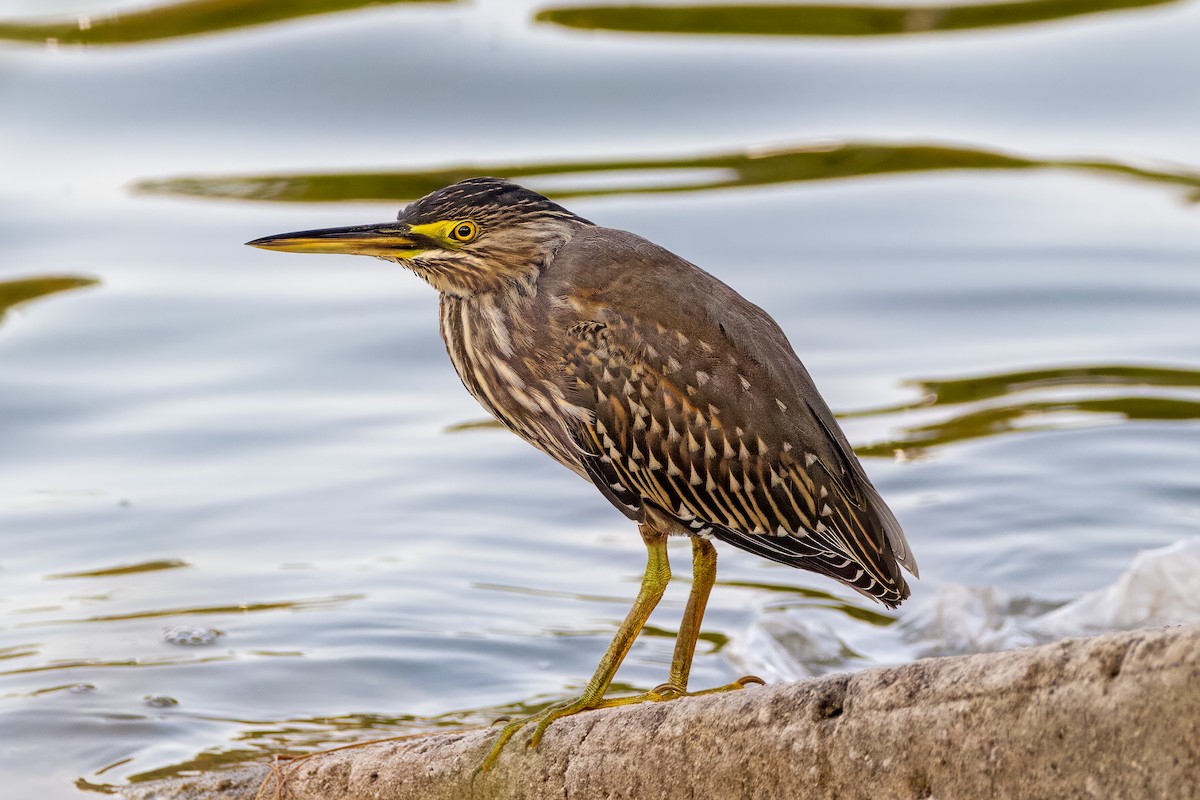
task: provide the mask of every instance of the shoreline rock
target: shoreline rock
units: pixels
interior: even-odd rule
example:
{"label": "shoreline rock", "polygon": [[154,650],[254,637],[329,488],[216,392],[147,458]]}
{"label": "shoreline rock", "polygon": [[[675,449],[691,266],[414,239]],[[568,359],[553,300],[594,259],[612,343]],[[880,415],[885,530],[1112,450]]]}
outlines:
{"label": "shoreline rock", "polygon": [[[1172,798],[1200,798],[1200,626],[1122,632],[1003,652],[935,659],[723,694],[590,712],[554,723],[536,752],[512,743],[490,773],[474,774],[495,735],[495,730],[445,733],[319,754],[288,766],[285,797],[295,800],[467,800],[474,798],[589,800],[600,798],[750,800],[961,798]],[[270,770],[264,765],[223,773],[137,785],[124,788],[125,800],[251,800]],[[262,796],[275,797],[273,785]]]}

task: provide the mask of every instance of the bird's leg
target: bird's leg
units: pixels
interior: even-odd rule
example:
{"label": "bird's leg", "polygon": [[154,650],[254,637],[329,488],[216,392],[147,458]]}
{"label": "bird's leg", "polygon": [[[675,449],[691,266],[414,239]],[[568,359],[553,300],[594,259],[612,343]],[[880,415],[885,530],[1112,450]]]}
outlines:
{"label": "bird's leg", "polygon": [[764,684],[763,680],[755,676],[745,676],[730,684],[690,693],[687,688],[696,645],[708,599],[716,578],[717,551],[710,540],[699,537],[692,537],[693,561],[693,584],[677,636],[668,683],[658,687],[652,691],[668,699],[680,696],[696,696],[740,689],[749,684]]}
{"label": "bird's leg", "polygon": [[722,686],[694,692],[687,690],[693,658],[709,596],[715,583],[717,556],[716,548],[709,540],[699,537],[692,537],[693,565],[693,583],[678,632],[668,682],[642,694],[624,698],[616,698],[604,701],[605,705],[627,704],[648,701],[663,701],[685,696],[696,696],[740,689],[749,684],[763,684],[762,680],[754,676],[745,676],[732,683]]}
{"label": "bird's leg", "polygon": [[666,545],[667,533],[650,522],[641,523],[640,530],[647,549],[647,564],[636,600],[618,630],[582,694],[576,699],[555,704],[532,716],[506,724],[480,768],[484,772],[494,764],[505,744],[522,728],[531,723],[535,726],[527,746],[536,747],[548,726],[557,719],[587,710],[621,704],[625,697],[606,702],[603,697],[622,662],[665,591],[671,576]]}
{"label": "bird's leg", "polygon": [[686,693],[694,654],[709,596],[716,579],[717,551],[709,540],[699,537],[692,537],[693,571],[693,582],[677,636],[669,677],[668,686],[677,687],[680,694]]}

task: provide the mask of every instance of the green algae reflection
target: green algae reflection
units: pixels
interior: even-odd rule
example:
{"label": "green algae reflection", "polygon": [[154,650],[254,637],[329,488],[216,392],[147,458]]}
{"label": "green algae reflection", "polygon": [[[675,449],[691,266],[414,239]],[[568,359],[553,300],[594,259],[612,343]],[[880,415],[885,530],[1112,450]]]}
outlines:
{"label": "green algae reflection", "polygon": [[1026,25],[1114,11],[1126,11],[1178,3],[1180,0],[1029,0],[1022,2],[976,4],[912,5],[771,4],[767,5],[617,5],[545,9],[536,15],[537,21],[576,29],[633,33],[704,35],[749,35],[831,37],[886,36],[970,30]]}
{"label": "green algae reflection", "polygon": [[1183,189],[1191,202],[1200,199],[1200,170],[1182,167],[1152,169],[1104,159],[1067,159],[1028,157],[980,148],[920,143],[842,142],[763,149],[745,149],[690,157],[627,159],[601,162],[483,163],[435,169],[329,174],[319,173],[189,177],[147,180],[135,184],[134,190],[142,193],[273,202],[407,202],[462,179],[482,175],[510,178],[559,199],[613,195],[694,192],[792,183],[960,170],[992,170],[1001,171],[1055,169],[1128,179],[1157,186]]}
{"label": "green algae reflection", "polygon": [[7,312],[17,305],[54,294],[99,284],[97,279],[88,277],[67,275],[49,275],[0,281],[0,322],[2,322]]}
{"label": "green algae reflection", "polygon": [[921,380],[909,382],[919,391],[920,399],[910,403],[844,414],[841,418],[872,417],[911,413],[935,407],[952,407],[956,411],[948,418],[925,424],[904,426],[895,438],[854,448],[862,456],[920,455],[935,447],[1015,432],[1059,429],[1091,420],[1134,421],[1175,421],[1200,419],[1200,370],[1174,367],[1127,365],[1079,365],[1000,373],[947,380]]}
{"label": "green algae reflection", "polygon": [[276,0],[193,0],[189,2],[166,4],[138,10],[80,15],[55,19],[0,21],[0,40],[33,43],[53,42],[60,45],[123,45],[145,43],[174,38],[216,33],[310,16],[348,11],[367,7],[404,3],[456,2],[458,0],[293,0],[287,3]]}
{"label": "green algae reflection", "polygon": [[161,559],[131,564],[126,564],[80,571],[53,574],[45,576],[47,580],[86,578],[101,578],[181,568],[190,566],[186,561],[175,559]]}

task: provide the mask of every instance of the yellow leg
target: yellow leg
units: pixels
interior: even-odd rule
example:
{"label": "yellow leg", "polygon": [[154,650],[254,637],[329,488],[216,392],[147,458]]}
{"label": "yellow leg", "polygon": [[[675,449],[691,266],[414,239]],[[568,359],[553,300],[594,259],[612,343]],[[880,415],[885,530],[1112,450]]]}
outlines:
{"label": "yellow leg", "polygon": [[708,600],[716,578],[717,551],[709,540],[698,537],[692,537],[693,563],[693,583],[681,622],[674,650],[668,682],[640,695],[604,701],[606,705],[621,705],[649,701],[664,701],[686,696],[696,696],[740,689],[749,684],[763,684],[762,679],[754,676],[745,676],[730,684],[690,693],[687,689],[696,646]]}
{"label": "yellow leg", "polygon": [[709,540],[694,536],[691,541],[693,554],[693,582],[676,641],[669,678],[669,684],[678,687],[681,692],[686,692],[696,645],[711,589],[715,583],[717,556],[716,549]]}
{"label": "yellow leg", "polygon": [[534,729],[527,746],[536,747],[548,726],[557,719],[577,713],[606,706],[603,696],[609,687],[617,671],[663,594],[671,577],[666,545],[666,533],[647,523],[642,523],[640,530],[647,547],[647,564],[637,598],[617,632],[582,694],[577,699],[556,704],[528,718],[509,723],[501,731],[492,749],[480,767],[481,771],[487,771],[495,762],[503,748],[512,737],[526,725],[533,724]]}

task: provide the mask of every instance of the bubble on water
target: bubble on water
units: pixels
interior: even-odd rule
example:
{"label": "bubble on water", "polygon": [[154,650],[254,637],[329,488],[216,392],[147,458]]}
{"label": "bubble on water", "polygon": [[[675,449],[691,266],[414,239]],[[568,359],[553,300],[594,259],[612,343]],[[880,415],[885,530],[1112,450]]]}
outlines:
{"label": "bubble on water", "polygon": [[92,692],[96,690],[96,686],[94,684],[81,682],[70,687],[69,691],[74,694],[84,694]]}
{"label": "bubble on water", "polygon": [[168,627],[163,630],[163,638],[169,643],[174,645],[195,647],[212,645],[224,633],[216,629],[202,626],[177,625]]}
{"label": "bubble on water", "polygon": [[179,701],[173,697],[162,695],[155,695],[151,696],[146,696],[143,698],[146,704],[155,708],[167,708],[179,705]]}

